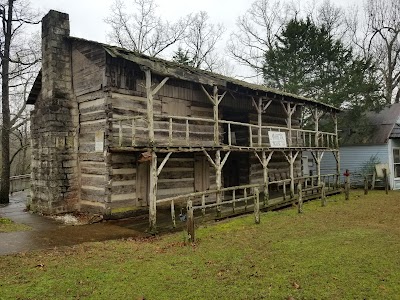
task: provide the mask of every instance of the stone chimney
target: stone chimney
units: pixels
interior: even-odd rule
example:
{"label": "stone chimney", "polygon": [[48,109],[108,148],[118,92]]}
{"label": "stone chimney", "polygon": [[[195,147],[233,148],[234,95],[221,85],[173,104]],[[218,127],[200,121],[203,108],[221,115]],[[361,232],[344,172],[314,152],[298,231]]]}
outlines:
{"label": "stone chimney", "polygon": [[68,39],[70,31],[68,14],[51,10],[42,20],[42,76],[41,91],[31,115],[32,159],[31,210],[51,214],[75,210],[79,204],[77,165],[77,142],[78,116],[77,104],[73,93],[71,69],[71,44]]}

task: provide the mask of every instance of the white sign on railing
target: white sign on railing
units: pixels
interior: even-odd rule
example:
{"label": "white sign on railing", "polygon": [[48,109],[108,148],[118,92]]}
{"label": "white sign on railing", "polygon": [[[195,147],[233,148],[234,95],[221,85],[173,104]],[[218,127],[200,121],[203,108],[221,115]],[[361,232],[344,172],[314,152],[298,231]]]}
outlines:
{"label": "white sign on railing", "polygon": [[287,147],[286,136],[285,132],[272,131],[268,131],[269,139],[271,148],[283,148]]}

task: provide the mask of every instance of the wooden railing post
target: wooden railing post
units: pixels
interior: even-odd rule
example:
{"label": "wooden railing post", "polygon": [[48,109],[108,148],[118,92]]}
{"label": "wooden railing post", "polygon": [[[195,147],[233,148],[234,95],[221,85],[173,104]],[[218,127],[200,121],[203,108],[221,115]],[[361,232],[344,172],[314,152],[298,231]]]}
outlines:
{"label": "wooden railing post", "polygon": [[232,202],[233,200],[232,204],[232,208],[234,214],[235,213],[236,203],[236,190],[233,190],[232,193]]}
{"label": "wooden railing post", "polygon": [[345,200],[349,200],[350,186],[350,175],[346,176],[345,177]]}
{"label": "wooden railing post", "polygon": [[173,132],[173,123],[172,118],[169,118],[169,146],[172,146],[173,134],[172,136]]}
{"label": "wooden railing post", "polygon": [[302,190],[302,186],[301,182],[299,182],[297,187],[298,191],[298,213],[302,213],[303,211],[303,199]]}
{"label": "wooden railing post", "polygon": [[171,203],[171,215],[173,226],[173,228],[176,228],[175,212],[174,200],[172,200]]}
{"label": "wooden railing post", "polygon": [[195,242],[195,226],[194,221],[193,206],[192,201],[190,198],[187,202],[187,231],[188,241],[192,243]]}
{"label": "wooden railing post", "polygon": [[202,206],[202,215],[203,219],[204,219],[206,211],[204,205],[205,207],[205,197],[206,197],[204,193],[202,196],[201,202]]}
{"label": "wooden railing post", "polygon": [[260,211],[259,194],[259,190],[256,186],[254,189],[254,212],[255,222],[256,224],[260,224]]}
{"label": "wooden railing post", "polygon": [[253,147],[253,139],[252,130],[252,126],[250,125],[248,126],[249,130],[249,146],[252,147]]}
{"label": "wooden railing post", "polygon": [[321,206],[325,207],[326,205],[326,201],[325,186],[325,182],[323,181],[321,185]]}
{"label": "wooden railing post", "polygon": [[388,194],[389,185],[388,180],[387,172],[386,168],[384,168],[382,169],[384,177],[385,193]]}
{"label": "wooden railing post", "polygon": [[228,145],[231,146],[232,144],[231,128],[231,125],[232,124],[228,123]]}
{"label": "wooden railing post", "polygon": [[248,202],[247,199],[247,190],[248,189],[244,188],[244,194],[245,202],[245,206],[244,210],[247,211]]}
{"label": "wooden railing post", "polygon": [[364,195],[367,195],[368,193],[368,178],[366,174],[364,177]]}

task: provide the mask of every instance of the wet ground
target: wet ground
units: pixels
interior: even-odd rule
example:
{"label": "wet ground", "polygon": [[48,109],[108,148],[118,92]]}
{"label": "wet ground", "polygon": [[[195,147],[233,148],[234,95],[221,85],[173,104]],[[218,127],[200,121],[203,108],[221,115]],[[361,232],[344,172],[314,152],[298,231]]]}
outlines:
{"label": "wet ground", "polygon": [[[80,243],[118,239],[127,238],[138,238],[148,236],[147,230],[149,225],[148,215],[146,214],[127,219],[103,221],[99,223],[87,225],[79,225],[75,226],[62,224],[53,219],[25,211],[26,199],[26,192],[17,192],[12,195],[8,205],[0,205],[0,216],[8,218],[17,223],[24,224],[30,226],[33,230],[7,233],[0,233],[0,255],[9,254],[34,250],[75,245]],[[186,226],[186,222],[181,222],[177,215],[176,220],[177,228],[173,228],[171,218],[169,207],[159,207],[157,210],[157,223],[158,233],[161,234],[181,230]],[[197,224],[204,222],[219,220],[211,213],[208,218],[204,219],[195,215]],[[236,213],[231,214],[231,216],[237,216],[238,214],[251,213],[252,209],[244,211],[242,206],[242,210],[238,209]],[[278,207],[291,205],[291,201],[287,202],[282,202]],[[224,210],[233,210],[228,207]],[[196,213],[200,214],[199,209]],[[273,198],[270,202],[274,202]]]}
{"label": "wet ground", "polygon": [[34,214],[24,211],[26,200],[26,193],[22,192],[18,192],[13,194],[8,205],[0,205],[0,216],[8,218],[16,222],[30,226],[33,230],[27,231],[4,233],[0,233],[0,255],[22,252],[39,249],[69,246],[85,242],[110,240],[111,239],[134,238],[146,236],[146,231],[148,224],[148,217],[144,216],[118,221],[110,221],[87,225],[72,226],[62,224],[50,218]]}

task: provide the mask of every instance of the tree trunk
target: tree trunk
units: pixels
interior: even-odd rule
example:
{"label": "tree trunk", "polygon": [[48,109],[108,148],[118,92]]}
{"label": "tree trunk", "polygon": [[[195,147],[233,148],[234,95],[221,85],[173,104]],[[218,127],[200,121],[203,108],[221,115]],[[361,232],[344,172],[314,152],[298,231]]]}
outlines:
{"label": "tree trunk", "polygon": [[1,130],[2,134],[2,165],[1,176],[0,199],[0,203],[9,203],[10,179],[10,144],[9,140],[10,134],[10,124],[11,126],[10,118],[9,95],[9,68],[10,48],[12,33],[12,24],[13,6],[14,0],[9,0],[8,5],[7,18],[4,12],[3,18],[7,19],[2,22],[7,27],[3,29],[5,34],[4,47],[4,51],[1,58],[2,62],[2,113],[3,121]]}

